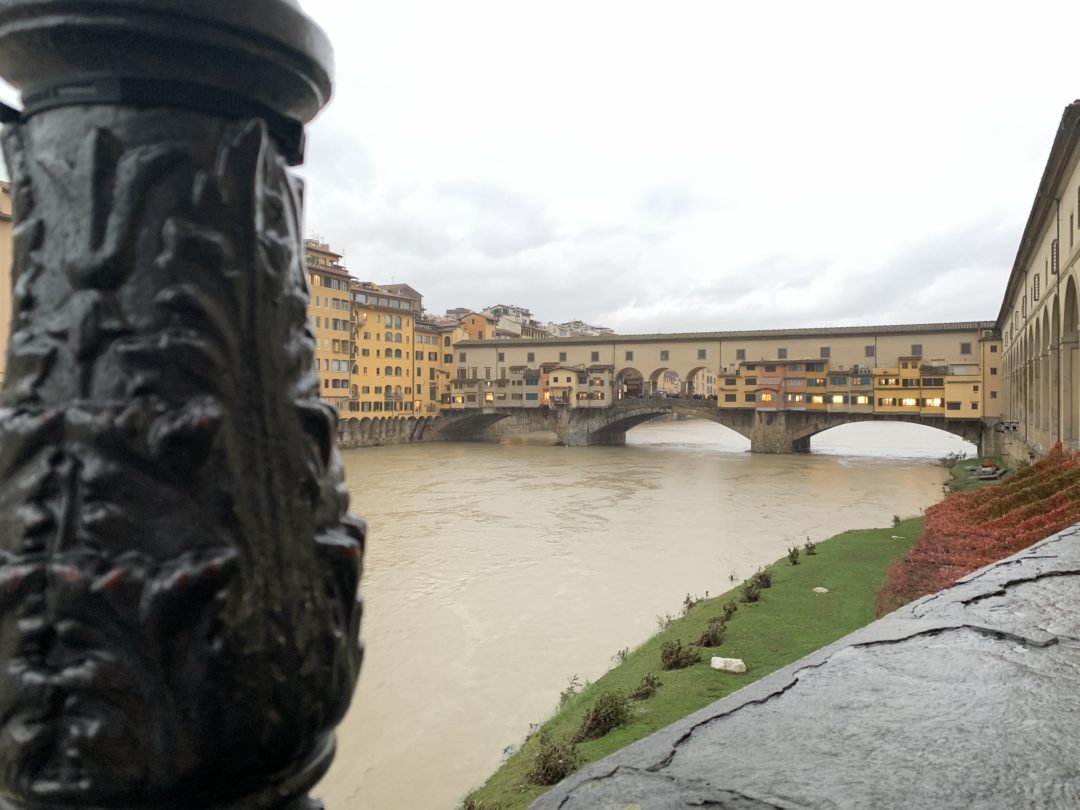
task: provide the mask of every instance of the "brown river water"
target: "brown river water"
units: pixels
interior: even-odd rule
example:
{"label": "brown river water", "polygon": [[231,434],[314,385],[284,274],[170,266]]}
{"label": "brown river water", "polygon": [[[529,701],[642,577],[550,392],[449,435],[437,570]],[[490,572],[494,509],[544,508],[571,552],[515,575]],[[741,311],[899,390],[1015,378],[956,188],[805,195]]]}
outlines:
{"label": "brown river water", "polygon": [[343,451],[353,509],[370,523],[364,581],[366,658],[352,708],[339,729],[337,760],[315,792],[331,810],[451,810],[499,765],[506,747],[519,744],[533,724],[551,715],[570,676],[593,680],[610,668],[615,651],[641,643],[657,630],[656,615],[679,612],[685,594],[721,593],[760,565],[784,556],[787,546],[851,529],[889,525],[893,515],[911,516],[940,499],[946,471],[933,462],[948,453],[976,450],[956,437],[917,425],[882,423],[847,425],[816,437],[810,455],[750,455],[747,440],[711,422],[690,421],[642,425],[629,433],[627,447],[549,447],[544,436],[501,444],[435,443]]}

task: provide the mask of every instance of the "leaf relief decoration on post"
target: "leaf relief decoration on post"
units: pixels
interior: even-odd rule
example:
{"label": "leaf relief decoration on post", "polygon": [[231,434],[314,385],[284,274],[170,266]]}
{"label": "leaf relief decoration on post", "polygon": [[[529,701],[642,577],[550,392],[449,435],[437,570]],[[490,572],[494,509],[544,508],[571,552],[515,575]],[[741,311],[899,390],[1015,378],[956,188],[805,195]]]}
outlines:
{"label": "leaf relief decoration on post", "polygon": [[358,585],[364,526],[349,513],[335,441],[336,414],[319,396],[302,252],[300,189],[262,121],[173,112],[172,140],[159,138],[164,112],[126,109],[69,113],[84,134],[61,141],[50,138],[45,115],[5,129],[4,140],[16,212],[13,321],[10,360],[0,415],[0,794],[38,807],[98,806],[199,807],[199,795],[246,807],[274,807],[287,788],[302,796],[330,761],[333,728],[346,711],[360,665]]}

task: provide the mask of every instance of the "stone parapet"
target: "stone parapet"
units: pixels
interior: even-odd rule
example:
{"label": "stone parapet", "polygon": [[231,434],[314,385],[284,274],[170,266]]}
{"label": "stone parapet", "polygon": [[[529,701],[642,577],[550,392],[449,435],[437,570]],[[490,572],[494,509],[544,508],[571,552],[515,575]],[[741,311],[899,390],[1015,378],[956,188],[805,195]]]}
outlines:
{"label": "stone parapet", "polygon": [[700,807],[747,808],[1080,807],[1080,599],[1080,524],[967,577],[942,592],[921,599],[617,753],[578,772],[532,804],[530,810],[625,810],[639,807],[654,810]]}

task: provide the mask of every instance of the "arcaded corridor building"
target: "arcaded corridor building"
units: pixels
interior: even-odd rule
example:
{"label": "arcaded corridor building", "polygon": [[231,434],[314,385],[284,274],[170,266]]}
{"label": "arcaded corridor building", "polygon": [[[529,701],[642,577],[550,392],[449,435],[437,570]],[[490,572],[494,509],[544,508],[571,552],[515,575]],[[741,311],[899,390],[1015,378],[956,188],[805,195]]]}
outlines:
{"label": "arcaded corridor building", "polygon": [[1080,277],[1080,163],[1080,100],[1065,109],[1016,254],[997,323],[1004,346],[1006,449],[1016,458],[1040,457],[1059,440],[1073,448],[1080,447],[1080,356],[1077,291]]}

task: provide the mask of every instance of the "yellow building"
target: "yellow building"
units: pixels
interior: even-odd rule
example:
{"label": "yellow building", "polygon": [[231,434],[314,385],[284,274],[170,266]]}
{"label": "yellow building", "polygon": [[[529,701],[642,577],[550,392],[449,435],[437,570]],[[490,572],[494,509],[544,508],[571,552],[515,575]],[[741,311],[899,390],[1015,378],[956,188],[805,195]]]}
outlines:
{"label": "yellow building", "polygon": [[12,302],[12,280],[11,276],[12,254],[12,211],[10,183],[0,181],[0,386],[3,382],[6,363],[7,348]]}
{"label": "yellow building", "polygon": [[465,331],[469,340],[483,340],[494,339],[498,337],[498,318],[482,313],[471,312],[460,318],[460,324]]}
{"label": "yellow building", "polygon": [[351,399],[344,411],[364,417],[381,418],[413,414],[422,384],[420,377],[428,374],[426,343],[422,349],[416,342],[416,320],[421,314],[418,300],[411,292],[403,290],[394,292],[373,283],[353,280],[351,290],[354,349]]}
{"label": "yellow building", "polygon": [[417,415],[432,415],[451,407],[451,379],[454,367],[454,345],[467,337],[465,330],[456,319],[432,317],[426,315],[415,321],[415,336],[416,346],[414,356],[415,364],[414,411]]}
{"label": "yellow building", "polygon": [[307,276],[310,296],[308,312],[315,337],[315,367],[320,379],[320,391],[323,398],[343,412],[347,410],[352,391],[351,380],[353,350],[350,293],[351,276],[341,264],[341,256],[330,249],[329,245],[318,240],[308,238],[305,242]]}

